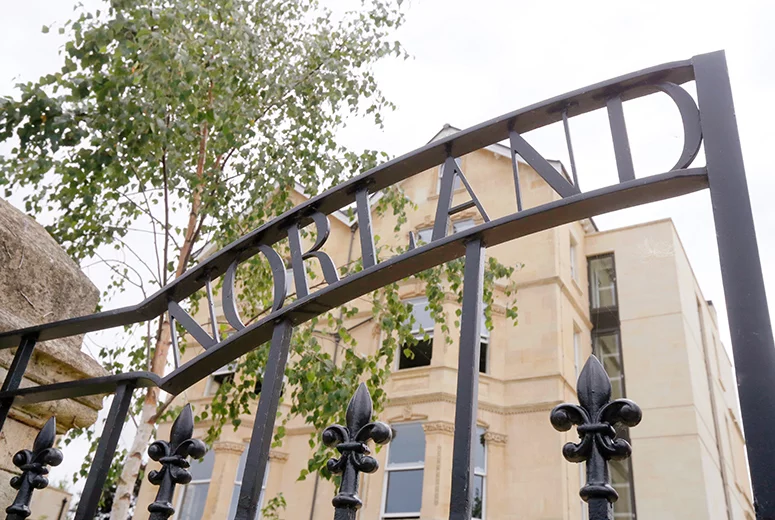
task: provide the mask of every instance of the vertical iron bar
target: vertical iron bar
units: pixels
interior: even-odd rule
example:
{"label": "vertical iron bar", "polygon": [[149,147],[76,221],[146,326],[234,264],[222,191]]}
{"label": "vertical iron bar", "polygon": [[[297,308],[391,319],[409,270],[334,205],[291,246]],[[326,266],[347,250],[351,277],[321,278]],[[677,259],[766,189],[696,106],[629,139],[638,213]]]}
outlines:
{"label": "vertical iron bar", "polygon": [[519,183],[518,158],[517,153],[515,147],[511,144],[511,154],[515,192],[517,211],[522,211],[522,204],[521,191]]}
{"label": "vertical iron bar", "polygon": [[206,290],[208,302],[208,308],[210,317],[212,334],[214,339],[216,343],[220,342],[220,337],[218,328],[217,317],[215,308],[213,295],[212,288],[212,284],[210,279],[208,276],[206,283]]}
{"label": "vertical iron bar", "polygon": [[285,368],[288,357],[292,332],[292,323],[287,320],[282,320],[275,325],[258,405],[243,475],[235,520],[251,520],[256,519],[262,483],[264,478],[280,396],[282,390]]}
{"label": "vertical iron bar", "polygon": [[623,110],[622,101],[620,96],[615,96],[607,101],[607,107],[618,173],[618,174],[621,183],[635,179],[634,167],[631,152]]}
{"label": "vertical iron bar", "polygon": [[771,440],[775,416],[775,350],[743,160],[725,56],[723,51],[697,56],[693,58],[712,205],[740,400],[757,518],[762,519],[775,519],[775,444]]}
{"label": "vertical iron bar", "polygon": [[364,270],[377,264],[377,260],[372,228],[371,215],[369,204],[368,189],[364,187],[356,191],[356,201],[357,217],[361,247],[361,253],[363,266]]}
{"label": "vertical iron bar", "polygon": [[473,447],[476,440],[476,425],[478,398],[479,365],[481,334],[480,330],[481,324],[485,247],[479,238],[475,238],[466,244],[463,297],[457,385],[450,510],[449,520],[470,520],[472,514],[474,467],[474,452]]}
{"label": "vertical iron bar", "polygon": [[[0,390],[5,391],[12,391],[18,389],[23,378],[26,368],[34,350],[37,338],[36,336],[26,336],[22,338],[19,346],[16,351],[14,358],[8,370],[6,377]],[[0,431],[2,431],[3,426],[13,404],[13,397],[3,401],[0,405]]]}
{"label": "vertical iron bar", "polygon": [[565,134],[570,163],[573,179],[574,186],[579,187],[578,182],[577,172],[576,165],[571,139],[568,117],[567,116],[567,107],[562,113],[564,130]]}
{"label": "vertical iron bar", "polygon": [[98,444],[84,489],[83,489],[74,520],[91,520],[95,515],[106,480],[132,399],[132,395],[136,384],[134,380],[118,386]]}
{"label": "vertical iron bar", "polygon": [[[170,331],[171,339],[171,343],[173,354],[173,358],[175,369],[179,368],[180,364],[180,353],[174,318],[171,313],[168,312],[167,315],[168,315]],[[163,315],[159,318],[163,320]]]}

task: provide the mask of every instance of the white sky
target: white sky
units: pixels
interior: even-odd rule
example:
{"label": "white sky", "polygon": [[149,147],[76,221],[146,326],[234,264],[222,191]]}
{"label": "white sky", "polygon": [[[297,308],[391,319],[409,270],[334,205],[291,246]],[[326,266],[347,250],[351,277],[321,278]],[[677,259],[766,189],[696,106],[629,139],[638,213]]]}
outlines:
{"label": "white sky", "polygon": [[[771,300],[775,281],[775,205],[768,203],[775,189],[770,153],[775,137],[772,124],[775,109],[769,98],[775,87],[773,71],[775,4],[765,1],[720,2],[715,0],[623,2],[456,0],[412,0],[404,3],[408,20],[397,36],[413,57],[409,61],[391,60],[377,66],[379,84],[398,109],[387,116],[383,131],[359,122],[344,130],[341,137],[352,146],[379,149],[398,156],[424,144],[446,123],[465,128],[517,108],[587,85],[664,62],[689,58],[695,54],[726,49],[765,279]],[[67,21],[75,2],[67,0],[0,0],[0,94],[8,94],[17,80],[33,80],[60,67],[58,51],[65,40],[54,31],[41,35],[41,25]],[[603,229],[672,216],[706,299],[713,300],[719,311],[723,339],[728,337],[724,301],[708,193],[702,193],[598,217],[595,222]],[[672,167],[682,143],[677,111],[666,98],[624,104],[637,176],[660,173]],[[581,188],[587,190],[616,182],[614,162],[606,113],[600,112],[571,120]],[[545,157],[560,159],[569,167],[562,130],[554,127],[525,135]],[[644,252],[660,253],[658,245],[644,243]],[[53,478],[62,478],[64,471],[54,471]],[[84,0],[86,5],[99,5],[95,0]]]}

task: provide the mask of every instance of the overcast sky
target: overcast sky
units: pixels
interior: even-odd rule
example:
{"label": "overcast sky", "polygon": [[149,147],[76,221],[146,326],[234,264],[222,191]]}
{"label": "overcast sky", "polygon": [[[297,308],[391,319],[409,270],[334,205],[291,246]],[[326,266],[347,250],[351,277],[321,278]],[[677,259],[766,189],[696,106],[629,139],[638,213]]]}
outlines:
{"label": "overcast sky", "polygon": [[[764,1],[689,1],[609,2],[482,0],[405,0],[407,22],[397,35],[413,58],[384,62],[376,68],[382,89],[398,108],[386,117],[384,130],[362,123],[351,124],[341,135],[351,146],[381,149],[397,156],[423,145],[447,122],[462,129],[520,107],[593,83],[661,63],[721,49],[726,49],[766,283],[771,301],[775,290],[775,205],[768,203],[775,191],[770,149],[775,141],[773,129],[774,108],[770,98],[775,89],[775,75],[773,71],[775,3]],[[65,40],[55,32],[41,34],[41,26],[68,20],[75,2],[67,0],[0,1],[0,94],[10,93],[16,80],[32,80],[59,67],[58,50]],[[723,294],[708,194],[702,193],[598,217],[595,222],[603,229],[672,216],[706,299],[712,299],[719,310],[723,338],[729,338],[723,305]],[[667,171],[675,161],[683,141],[677,111],[664,95],[624,104],[638,177]],[[614,183],[616,176],[608,122],[604,111],[571,120],[581,188],[587,190]],[[568,162],[561,128],[551,128],[525,135],[544,156]],[[644,254],[664,254],[661,244],[643,243]],[[85,5],[100,5],[95,0],[85,0]]]}

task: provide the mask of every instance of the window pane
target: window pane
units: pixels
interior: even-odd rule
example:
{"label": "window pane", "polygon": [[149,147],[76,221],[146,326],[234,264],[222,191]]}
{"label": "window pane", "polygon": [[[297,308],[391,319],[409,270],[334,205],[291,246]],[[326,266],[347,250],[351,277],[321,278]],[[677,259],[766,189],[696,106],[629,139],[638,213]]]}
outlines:
{"label": "window pane", "polygon": [[[399,369],[404,369],[425,366],[429,366],[431,362],[433,350],[433,338],[426,340],[418,340],[415,345],[407,344],[402,345],[399,360]],[[407,355],[405,350],[409,349],[412,355]]]}
{"label": "window pane", "polygon": [[484,477],[480,476],[474,476],[474,491],[473,498],[472,519],[483,519],[484,503],[485,499],[484,494]]}
{"label": "window pane", "polygon": [[475,473],[486,473],[486,454],[485,437],[484,439],[485,431],[483,427],[477,427],[477,435],[476,442],[474,446],[475,464]]}
{"label": "window pane", "polygon": [[409,303],[412,307],[411,311],[414,318],[414,322],[412,325],[412,330],[418,332],[421,330],[431,335],[433,334],[435,323],[430,311],[428,308],[428,300],[425,298],[419,298],[417,299],[409,300],[405,303]]}
{"label": "window pane", "polygon": [[202,460],[192,460],[191,463],[190,471],[193,481],[202,480],[209,480],[211,476],[214,464],[214,450],[209,450],[205,455]]}
{"label": "window pane", "polygon": [[611,460],[609,464],[611,476],[611,485],[615,488],[619,495],[619,499],[614,505],[614,517],[624,519],[633,519],[635,518],[632,500],[630,463],[628,460],[620,461],[615,461]]}
{"label": "window pane", "polygon": [[616,278],[612,256],[596,258],[590,260],[590,289],[593,308],[612,307],[616,307]]}
{"label": "window pane", "polygon": [[488,342],[484,340],[480,342],[480,350],[479,373],[488,373]]}
{"label": "window pane", "polygon": [[387,493],[385,505],[385,513],[419,513],[421,508],[422,496],[423,470],[396,471],[390,471],[388,474],[388,480]]}
{"label": "window pane", "polygon": [[468,220],[464,220],[458,221],[453,223],[453,232],[457,233],[476,226],[475,222],[471,219],[466,219]]}
{"label": "window pane", "polygon": [[411,424],[399,424],[392,426],[394,432],[394,436],[389,448],[389,464],[424,463],[425,449],[425,438],[421,423],[413,423]]}
{"label": "window pane", "polygon": [[593,338],[593,348],[595,354],[601,362],[608,375],[612,385],[612,399],[616,399],[624,397],[623,386],[623,371],[619,349],[619,337],[618,332],[609,332],[611,333],[595,334]]}
{"label": "window pane", "polygon": [[208,491],[209,483],[202,483],[198,484],[186,484],[179,515],[177,516],[177,520],[202,520]]}
{"label": "window pane", "polygon": [[431,228],[422,229],[417,231],[417,241],[421,244],[427,244],[431,242],[433,229]]}
{"label": "window pane", "polygon": [[[458,189],[462,187],[462,180],[459,175],[455,175],[453,182],[453,191]],[[443,173],[444,165],[442,164],[439,168],[439,180],[437,188],[437,191],[440,192],[441,180]],[[456,157],[455,162],[459,170],[461,169],[461,160]]]}
{"label": "window pane", "polygon": [[577,270],[576,261],[577,249],[575,243],[571,242],[570,247],[570,269],[572,278],[577,280]]}

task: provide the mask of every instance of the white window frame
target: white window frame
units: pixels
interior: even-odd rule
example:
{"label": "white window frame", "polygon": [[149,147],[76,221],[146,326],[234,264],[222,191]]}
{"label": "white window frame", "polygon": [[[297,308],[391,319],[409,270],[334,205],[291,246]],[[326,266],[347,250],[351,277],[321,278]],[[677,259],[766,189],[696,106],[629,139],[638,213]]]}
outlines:
{"label": "white window frame", "polygon": [[[486,519],[487,491],[487,476],[488,454],[488,448],[486,440],[483,444],[484,448],[484,467],[480,468],[475,465],[474,472],[475,477],[482,477],[482,514],[481,518],[476,518],[472,517],[472,520],[482,520]],[[487,430],[477,426],[477,435],[479,436],[481,430],[481,437],[485,435]]]}
{"label": "white window frame", "polygon": [[[419,324],[416,322],[413,326],[411,333],[417,340],[424,340],[427,333],[428,339],[432,342],[434,338],[435,320],[433,326],[430,330],[424,330],[421,334]],[[416,302],[425,302],[426,308],[429,304],[427,297],[415,297],[402,300],[403,303],[410,303],[414,306]],[[395,356],[395,370],[409,370],[409,368],[400,369],[400,361],[403,353],[402,349],[398,356]],[[417,325],[417,329],[413,327]],[[411,367],[414,368],[421,368],[419,367]]]}
{"label": "white window frame", "polygon": [[[389,443],[386,453],[382,495],[380,510],[380,518],[385,519],[397,518],[402,519],[416,518],[421,519],[421,511],[413,512],[387,513],[385,511],[387,503],[388,487],[389,478],[391,472],[397,472],[415,470],[423,470],[423,487],[425,484],[425,453],[423,456],[423,462],[407,463],[390,464],[390,451],[391,447]],[[398,423],[391,426],[408,426],[418,424],[422,430],[422,423],[412,422]],[[423,437],[427,444],[425,433],[423,428]],[[421,501],[421,509],[422,507],[422,490],[420,491]]]}
{"label": "white window frame", "polygon": [[579,281],[578,277],[578,273],[577,256],[578,255],[577,248],[577,243],[575,239],[571,233],[570,238],[570,245],[569,249],[570,257],[570,270],[571,278],[575,281]]}
{"label": "white window frame", "polygon": [[484,305],[482,308],[482,313],[480,329],[480,357],[481,355],[481,343],[486,343],[487,347],[485,365],[485,371],[480,373],[486,374],[490,374],[490,365],[489,360],[491,356],[490,354],[491,340],[490,332],[486,326],[486,319]]}
{"label": "white window frame", "polygon": [[196,485],[207,484],[207,491],[206,496],[208,496],[210,491],[210,485],[212,481],[212,473],[215,468],[215,461],[214,459],[216,454],[213,451],[213,469],[211,470],[209,478],[205,479],[199,479],[190,481],[189,483],[180,487],[180,492],[176,501],[175,512],[173,516],[173,520],[177,520],[182,509],[189,485]]}
{"label": "white window frame", "polygon": [[[427,227],[429,228],[424,228],[416,230],[416,235],[415,235],[418,243],[418,245],[421,240],[424,244],[428,244],[431,243],[432,239],[433,228],[431,227]],[[422,238],[422,234],[427,232],[428,234],[428,240],[426,240]]]}
{"label": "white window frame", "polygon": [[[452,222],[452,234],[457,233],[474,227],[477,225],[474,219],[468,218],[470,219],[463,219]],[[462,229],[458,229],[462,226]]]}
{"label": "white window frame", "polygon": [[[614,278],[609,285],[599,285],[599,279],[597,275],[598,271],[590,267],[590,274],[592,279],[590,283],[592,307],[593,309],[608,308],[601,306],[600,297],[600,293],[604,291],[611,291],[611,299],[613,304],[609,307],[618,307],[618,303],[616,287],[615,270],[614,266]],[[598,257],[594,257],[589,260],[591,262],[608,257],[610,255],[603,255]],[[612,263],[613,261],[613,255],[610,256]]]}
{"label": "white window frame", "polygon": [[[265,498],[267,483],[270,470],[270,461],[267,461],[264,478],[261,487],[258,503],[257,515],[255,520],[261,520],[263,503]],[[242,475],[237,472],[232,490],[232,500],[236,485],[242,486]],[[246,445],[243,453],[247,454],[248,447]],[[230,511],[229,518],[232,518],[234,512]]]}
{"label": "white window frame", "polygon": [[581,367],[581,331],[574,321],[573,326],[573,339],[574,361],[574,381],[577,381],[580,373]]}
{"label": "white window frame", "polygon": [[295,293],[295,282],[294,275],[292,267],[286,267],[286,292],[285,297],[286,299]]}
{"label": "white window frame", "polygon": [[216,383],[215,378],[218,376],[227,376],[230,374],[236,374],[237,362],[235,361],[228,364],[211,373],[207,380],[204,395],[207,396],[214,396],[220,386],[213,388]]}
{"label": "white window frame", "polygon": [[[442,163],[439,167],[437,180],[436,193],[440,195],[441,184],[441,180],[443,176],[444,163]],[[453,193],[463,187],[462,179],[461,179],[460,175],[456,175],[453,181]],[[462,171],[462,164],[460,158],[454,158],[455,162],[457,165],[460,171]]]}

